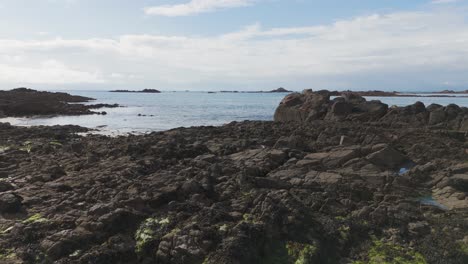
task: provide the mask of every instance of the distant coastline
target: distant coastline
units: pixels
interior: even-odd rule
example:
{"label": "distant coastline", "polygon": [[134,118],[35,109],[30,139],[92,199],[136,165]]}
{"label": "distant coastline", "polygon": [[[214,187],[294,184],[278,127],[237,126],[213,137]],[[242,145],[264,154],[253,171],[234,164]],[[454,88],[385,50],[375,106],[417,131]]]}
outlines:
{"label": "distant coastline", "polygon": [[[291,93],[294,91],[290,91],[282,87],[269,91],[218,91],[221,93]],[[216,93],[214,92],[207,92],[210,93]]]}
{"label": "distant coastline", "polygon": [[[446,97],[450,98],[455,97],[468,97],[468,90],[464,91],[456,91],[446,90],[438,92],[422,92],[418,93],[414,92],[408,93],[410,92],[388,91],[373,90],[367,91],[359,91],[346,90],[342,91],[332,91],[330,92],[332,96],[341,96],[342,94],[351,93],[367,97],[442,97],[440,98]],[[227,90],[217,91],[209,91],[208,93],[212,94],[217,93],[292,93],[296,91],[287,90],[284,88],[279,88],[274,90],[268,91],[239,91],[235,90],[231,91]],[[466,94],[466,96],[459,96],[462,95]]]}
{"label": "distant coastline", "polygon": [[161,93],[161,91],[154,89],[146,89],[138,91],[130,90],[112,90],[108,92],[119,93]]}
{"label": "distant coastline", "polygon": [[468,94],[468,90],[461,91],[447,90],[442,90],[444,91],[437,92],[435,93],[442,94]]}
{"label": "distant coastline", "polygon": [[370,97],[468,97],[468,93],[467,96],[461,96],[449,95],[452,94],[465,94],[465,92],[455,92],[451,93],[445,92],[423,92],[419,94],[417,93],[408,93],[395,91],[389,92],[376,90],[370,91],[352,91],[349,90],[345,91],[333,91],[331,92],[332,96],[340,96],[343,94],[350,93],[357,94],[361,96]]}

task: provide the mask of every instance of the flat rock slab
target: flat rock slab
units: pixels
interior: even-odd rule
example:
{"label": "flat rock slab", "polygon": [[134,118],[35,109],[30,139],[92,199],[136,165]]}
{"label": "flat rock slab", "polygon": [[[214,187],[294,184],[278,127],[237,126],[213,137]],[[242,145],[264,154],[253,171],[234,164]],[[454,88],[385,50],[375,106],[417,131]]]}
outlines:
{"label": "flat rock slab", "polygon": [[322,163],[325,167],[335,167],[340,166],[352,159],[359,157],[360,153],[358,148],[351,148],[349,149],[344,149],[336,150],[328,152],[314,153],[309,154],[304,157],[304,161],[301,162],[301,164],[307,164],[310,160],[310,163],[314,162],[318,162]]}
{"label": "flat rock slab", "polygon": [[451,210],[456,209],[468,209],[468,198],[466,194],[455,189],[449,186],[448,186],[441,189],[435,189],[433,192],[433,196],[436,201],[445,206],[449,209]]}
{"label": "flat rock slab", "polygon": [[409,159],[404,155],[400,152],[391,147],[385,147],[385,148],[370,154],[366,157],[370,162],[378,166],[394,169],[399,168],[399,166],[409,161]]}

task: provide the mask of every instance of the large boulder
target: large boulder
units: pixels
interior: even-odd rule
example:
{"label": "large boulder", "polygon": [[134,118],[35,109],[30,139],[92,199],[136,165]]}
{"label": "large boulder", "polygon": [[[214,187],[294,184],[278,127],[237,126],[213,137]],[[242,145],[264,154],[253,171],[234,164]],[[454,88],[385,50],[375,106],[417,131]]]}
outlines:
{"label": "large boulder", "polygon": [[372,121],[376,121],[383,117],[388,111],[388,105],[381,102],[382,101],[375,100],[371,100],[373,101],[364,101],[354,106],[353,111],[353,116],[351,117],[353,120]]}
{"label": "large boulder", "polygon": [[301,122],[319,120],[327,120],[334,121],[351,120],[376,121],[386,114],[389,106],[378,101],[366,101],[366,99],[358,94],[350,92],[343,93],[342,95],[330,101],[330,97],[333,93],[324,90],[315,92],[311,90],[306,90],[301,93],[296,93],[290,94],[283,99],[276,111],[274,116],[274,120],[280,122],[291,122],[289,121]]}
{"label": "large boulder", "polygon": [[0,194],[0,213],[15,213],[21,210],[22,202],[20,197],[13,193],[4,193]]}
{"label": "large boulder", "polygon": [[283,122],[287,122],[292,121],[301,122],[309,120],[314,120],[322,118],[327,112],[329,106],[330,100],[330,93],[327,91],[312,92],[311,90],[306,90],[301,93],[295,93],[287,95],[281,102],[275,113],[274,118],[275,121]]}

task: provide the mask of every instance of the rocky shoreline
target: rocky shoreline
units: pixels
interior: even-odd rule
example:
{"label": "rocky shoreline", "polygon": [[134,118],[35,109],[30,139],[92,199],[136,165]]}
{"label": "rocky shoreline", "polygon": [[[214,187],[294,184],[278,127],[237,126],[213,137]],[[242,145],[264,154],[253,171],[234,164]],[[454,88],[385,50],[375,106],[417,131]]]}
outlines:
{"label": "rocky shoreline", "polygon": [[183,128],[144,135],[112,138],[98,135],[77,136],[86,129],[72,126],[23,128],[0,124],[0,263],[7,263],[318,263],[468,263],[468,174],[467,109],[452,105],[444,106],[416,104],[405,107],[390,107],[377,101],[367,101],[357,94],[350,93],[332,100],[328,91],[287,94],[275,113],[275,122],[235,122],[219,127],[203,127]]}
{"label": "rocky shoreline", "polygon": [[51,92],[41,92],[26,88],[19,88],[8,91],[0,91],[0,118],[5,117],[21,117],[44,116],[71,115],[81,115],[102,114],[106,114],[106,112],[100,112],[92,111],[92,109],[107,108],[114,108],[120,106],[116,104],[89,104],[87,105],[83,104],[94,100],[93,98],[71,95],[67,93]]}

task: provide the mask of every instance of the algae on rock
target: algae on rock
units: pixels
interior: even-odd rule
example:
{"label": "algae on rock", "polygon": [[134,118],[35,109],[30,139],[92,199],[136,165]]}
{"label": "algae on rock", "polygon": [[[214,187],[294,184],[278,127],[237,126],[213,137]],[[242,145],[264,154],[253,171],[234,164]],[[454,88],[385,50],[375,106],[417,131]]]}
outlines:
{"label": "algae on rock", "polygon": [[375,239],[373,242],[373,246],[369,249],[368,256],[368,261],[356,261],[352,264],[427,264],[427,262],[423,255],[420,254],[420,253],[408,248],[405,248],[401,246]]}
{"label": "algae on rock", "polygon": [[170,222],[169,218],[160,218],[162,219],[154,218],[147,218],[141,225],[135,234],[135,242],[136,240],[135,252],[139,255],[141,255],[149,244],[161,238],[163,234],[162,235],[162,231],[168,226]]}
{"label": "algae on rock", "polygon": [[24,224],[41,223],[43,223],[49,221],[49,220],[45,218],[40,214],[38,213],[31,216],[27,219],[22,222]]}

